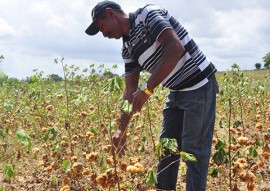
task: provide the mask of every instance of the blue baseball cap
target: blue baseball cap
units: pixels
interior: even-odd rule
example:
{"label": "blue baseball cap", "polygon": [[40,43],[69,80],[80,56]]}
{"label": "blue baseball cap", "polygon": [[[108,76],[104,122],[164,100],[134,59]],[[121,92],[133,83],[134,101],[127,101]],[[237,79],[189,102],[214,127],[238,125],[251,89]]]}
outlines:
{"label": "blue baseball cap", "polygon": [[86,34],[91,35],[91,36],[97,34],[99,32],[99,28],[94,24],[95,20],[98,18],[99,14],[105,11],[107,7],[108,8],[117,9],[121,9],[120,5],[112,1],[107,0],[103,0],[105,1],[100,2],[93,8],[91,13],[92,21],[92,22],[89,27],[85,30]]}

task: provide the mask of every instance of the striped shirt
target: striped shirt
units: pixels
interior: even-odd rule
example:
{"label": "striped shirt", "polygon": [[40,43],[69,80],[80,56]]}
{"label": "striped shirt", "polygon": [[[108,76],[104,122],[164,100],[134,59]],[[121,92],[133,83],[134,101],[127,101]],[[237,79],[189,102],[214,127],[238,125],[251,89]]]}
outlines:
{"label": "striped shirt", "polygon": [[196,89],[206,84],[216,71],[216,69],[212,63],[208,60],[191,37],[185,28],[164,9],[155,5],[148,5],[143,8],[139,9],[135,12],[129,14],[130,28],[129,36],[124,36],[123,41],[122,56],[125,63],[125,76],[127,76],[134,72],[138,71],[145,70],[151,73],[159,62],[163,53],[164,47],[157,40],[160,34],[166,29],[174,29],[182,45],[185,49],[185,51],[175,67],[166,78],[162,81],[162,85],[172,90],[180,90],[182,91]]}

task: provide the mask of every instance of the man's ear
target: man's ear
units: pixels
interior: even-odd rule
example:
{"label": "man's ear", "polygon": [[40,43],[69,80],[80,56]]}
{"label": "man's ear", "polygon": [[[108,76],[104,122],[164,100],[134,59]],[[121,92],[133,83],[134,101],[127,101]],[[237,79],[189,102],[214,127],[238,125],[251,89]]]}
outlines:
{"label": "man's ear", "polygon": [[105,11],[107,18],[114,18],[115,16],[115,11],[111,8],[106,8]]}

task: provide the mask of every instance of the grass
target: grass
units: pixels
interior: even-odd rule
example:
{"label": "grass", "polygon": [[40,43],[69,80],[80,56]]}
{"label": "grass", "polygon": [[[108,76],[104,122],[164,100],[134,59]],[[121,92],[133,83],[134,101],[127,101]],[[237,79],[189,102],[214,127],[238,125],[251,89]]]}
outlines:
{"label": "grass", "polygon": [[[253,78],[255,80],[261,80],[265,79],[266,75],[269,75],[270,74],[270,70],[268,69],[262,69],[260,70],[244,70],[242,71],[246,77]],[[217,72],[217,74],[216,75],[218,80],[223,76],[225,72]],[[231,71],[228,72],[231,73]]]}

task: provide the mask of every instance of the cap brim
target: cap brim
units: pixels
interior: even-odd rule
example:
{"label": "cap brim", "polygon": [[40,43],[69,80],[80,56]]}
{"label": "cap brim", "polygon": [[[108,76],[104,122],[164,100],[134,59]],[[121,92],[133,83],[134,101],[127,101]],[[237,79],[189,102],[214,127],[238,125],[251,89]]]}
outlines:
{"label": "cap brim", "polygon": [[92,36],[93,35],[97,34],[99,31],[98,27],[96,27],[95,23],[94,25],[94,20],[89,27],[85,30],[85,33]]}

